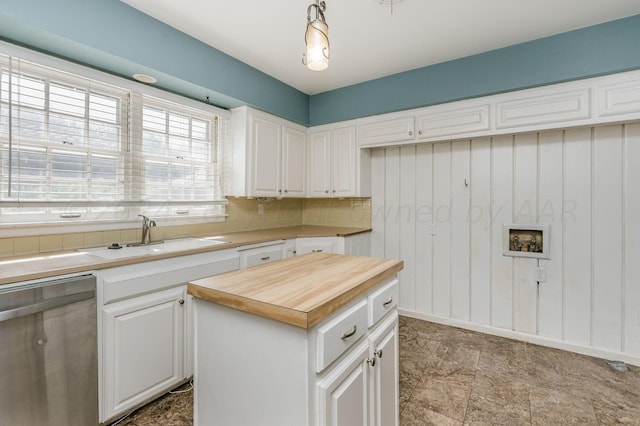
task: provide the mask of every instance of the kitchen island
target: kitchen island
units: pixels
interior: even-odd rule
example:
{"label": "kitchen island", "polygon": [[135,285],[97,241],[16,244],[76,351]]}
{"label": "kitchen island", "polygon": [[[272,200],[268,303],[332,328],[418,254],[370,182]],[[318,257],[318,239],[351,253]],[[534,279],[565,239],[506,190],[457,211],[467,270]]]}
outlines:
{"label": "kitchen island", "polygon": [[276,262],[195,281],[188,284],[188,292],[195,297],[195,375],[194,421],[196,425],[360,425],[375,424],[393,425],[398,423],[397,306],[398,298],[398,273],[403,267],[403,261],[324,253],[312,253]]}

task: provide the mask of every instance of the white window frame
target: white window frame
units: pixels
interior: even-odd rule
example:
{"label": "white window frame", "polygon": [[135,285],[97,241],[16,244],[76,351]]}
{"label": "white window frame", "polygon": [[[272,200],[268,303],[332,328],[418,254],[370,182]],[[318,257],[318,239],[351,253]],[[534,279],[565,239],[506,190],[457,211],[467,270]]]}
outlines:
{"label": "white window frame", "polygon": [[[214,200],[204,202],[172,203],[135,199],[135,194],[139,194],[139,189],[125,187],[125,199],[117,204],[123,207],[122,215],[86,216],[78,218],[71,214],[59,220],[37,218],[29,222],[8,222],[0,216],[0,228],[5,236],[32,235],[66,232],[81,232],[102,230],[136,228],[140,226],[138,214],[155,215],[159,216],[163,225],[176,225],[225,221],[225,198],[229,171],[229,148],[228,121],[231,115],[229,111],[142,84],[6,43],[0,41],[0,54],[4,57],[13,57],[42,66],[51,68],[60,74],[69,73],[83,79],[95,80],[97,86],[103,87],[112,86],[130,92],[130,101],[120,109],[126,114],[124,106],[128,109],[127,117],[123,119],[123,150],[127,151],[124,155],[126,173],[131,173],[133,156],[131,152],[132,145],[142,140],[131,133],[136,127],[141,130],[142,124],[131,123],[132,120],[142,120],[141,111],[137,112],[133,110],[137,106],[133,99],[141,97],[151,97],[163,102],[175,104],[204,116],[218,116],[216,164],[215,175],[219,193]],[[76,206],[97,210],[101,209],[100,203],[79,203],[52,204],[50,208],[58,211],[63,207]],[[125,180],[138,180],[131,185],[140,185],[139,177],[125,174]],[[0,203],[0,209],[11,207],[8,203]],[[69,81],[73,85],[73,75]]]}

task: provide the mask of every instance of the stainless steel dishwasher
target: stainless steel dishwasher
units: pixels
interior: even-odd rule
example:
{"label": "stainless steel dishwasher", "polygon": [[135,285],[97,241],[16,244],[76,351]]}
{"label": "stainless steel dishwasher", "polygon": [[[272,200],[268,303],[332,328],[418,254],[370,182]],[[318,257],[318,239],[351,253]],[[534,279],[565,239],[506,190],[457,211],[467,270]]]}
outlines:
{"label": "stainless steel dishwasher", "polygon": [[68,426],[89,426],[98,424],[97,320],[96,299],[96,278],[91,274],[51,280],[41,280],[0,286],[0,426]]}

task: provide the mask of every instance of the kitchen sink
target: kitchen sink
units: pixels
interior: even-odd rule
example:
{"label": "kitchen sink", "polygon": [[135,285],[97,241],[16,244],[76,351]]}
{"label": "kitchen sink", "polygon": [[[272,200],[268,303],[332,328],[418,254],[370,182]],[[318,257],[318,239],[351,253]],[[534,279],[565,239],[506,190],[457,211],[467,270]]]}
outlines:
{"label": "kitchen sink", "polygon": [[132,257],[145,256],[156,254],[169,253],[208,247],[228,243],[227,241],[221,240],[214,237],[209,238],[190,238],[178,239],[144,245],[121,246],[117,249],[111,249],[107,247],[103,247],[84,249],[79,249],[78,251],[105,259],[120,259]]}

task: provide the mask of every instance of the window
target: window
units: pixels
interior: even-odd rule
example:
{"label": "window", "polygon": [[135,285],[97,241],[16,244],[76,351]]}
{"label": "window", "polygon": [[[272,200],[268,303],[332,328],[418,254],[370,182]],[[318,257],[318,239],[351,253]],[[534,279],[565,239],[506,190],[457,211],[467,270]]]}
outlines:
{"label": "window", "polygon": [[163,99],[160,91],[149,90],[153,95],[56,70],[19,59],[0,56],[0,224],[137,220],[137,214],[170,217],[224,217],[223,185],[226,118],[206,107],[169,94],[170,100]]}

